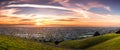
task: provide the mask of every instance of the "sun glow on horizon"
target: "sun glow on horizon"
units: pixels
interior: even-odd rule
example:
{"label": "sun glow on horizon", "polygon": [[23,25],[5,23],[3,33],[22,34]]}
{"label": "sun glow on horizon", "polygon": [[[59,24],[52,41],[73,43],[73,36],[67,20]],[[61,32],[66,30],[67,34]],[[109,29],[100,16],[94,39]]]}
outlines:
{"label": "sun glow on horizon", "polygon": [[35,23],[36,26],[38,26],[42,25],[42,23]]}
{"label": "sun glow on horizon", "polygon": [[40,19],[36,19],[35,21],[35,25],[38,26],[42,25],[43,24]]}

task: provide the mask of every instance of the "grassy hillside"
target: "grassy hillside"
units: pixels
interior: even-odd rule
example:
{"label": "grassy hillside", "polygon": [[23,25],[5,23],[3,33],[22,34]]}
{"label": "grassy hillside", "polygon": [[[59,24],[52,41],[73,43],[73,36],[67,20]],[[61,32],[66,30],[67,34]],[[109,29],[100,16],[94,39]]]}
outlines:
{"label": "grassy hillside", "polygon": [[[78,40],[72,40],[64,41],[57,45],[63,47],[65,48],[63,48],[59,48],[52,45],[53,46],[47,45],[46,46],[47,42],[46,44],[37,42],[24,39],[16,37],[9,36],[5,35],[0,35],[0,50],[63,50],[76,49],[80,49],[95,50],[119,50],[120,48],[120,34],[105,34],[107,35],[103,35],[89,38]],[[66,48],[69,48],[67,49],[63,49]]]}
{"label": "grassy hillside", "polygon": [[59,48],[51,46],[50,46],[40,43],[28,40],[22,39],[17,37],[13,37],[4,35],[0,35],[0,50],[67,50],[65,49]]}
{"label": "grassy hillside", "polygon": [[89,48],[86,50],[120,50],[120,37],[115,37],[117,38],[114,38],[105,42],[99,44]]}
{"label": "grassy hillside", "polygon": [[[97,47],[98,47],[99,50],[99,46],[102,46],[102,44],[101,43],[103,43],[103,45],[106,44],[107,47],[108,43],[106,41],[108,41],[117,37],[120,36],[120,34],[106,34],[106,35],[96,36],[96,37],[91,37],[91,38],[82,39],[82,40],[69,40],[69,41],[64,41],[64,42],[62,42],[59,44],[59,46],[63,46],[67,48],[84,49],[91,47],[92,46],[98,45]],[[114,43],[114,41],[109,42],[112,43],[113,42]],[[105,47],[101,47],[101,48],[105,48]],[[106,43],[103,43],[103,42],[106,42]],[[101,45],[98,45],[98,44],[101,44]],[[93,47],[93,48],[96,48],[96,47]],[[109,44],[110,46],[111,44]],[[92,49],[92,48],[89,48]],[[120,44],[120,43],[119,44]]]}

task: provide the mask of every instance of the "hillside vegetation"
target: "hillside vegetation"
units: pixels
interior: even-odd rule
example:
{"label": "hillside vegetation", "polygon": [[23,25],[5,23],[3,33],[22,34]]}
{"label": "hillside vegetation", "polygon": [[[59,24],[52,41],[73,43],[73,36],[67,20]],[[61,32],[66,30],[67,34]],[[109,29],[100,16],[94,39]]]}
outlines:
{"label": "hillside vegetation", "polygon": [[[73,40],[65,41],[60,43],[59,46],[63,46],[67,48],[81,49],[95,50],[103,50],[104,47],[104,50],[109,49],[113,49],[114,50],[116,48],[120,49],[120,38],[120,34],[105,34],[107,35],[103,35],[89,38],[78,40]],[[118,43],[118,44],[116,43],[117,41]],[[118,47],[117,48],[117,46],[118,46]],[[118,41],[119,41],[119,42],[118,42]]]}
{"label": "hillside vegetation", "polygon": [[23,39],[16,37],[4,35],[0,35],[0,50],[67,50],[65,49],[64,49],[56,47],[46,45],[42,43],[37,42],[24,39]]}
{"label": "hillside vegetation", "polygon": [[91,47],[86,50],[120,50],[120,37],[117,37],[112,39],[99,44]]}
{"label": "hillside vegetation", "polygon": [[[70,50],[70,49],[74,50],[78,49],[78,50],[82,49],[89,50],[120,50],[120,34],[110,33],[112,34],[107,34],[99,36],[92,37],[78,40],[70,40],[64,41],[58,44],[59,47],[54,47],[58,45],[53,44],[55,45],[46,45],[47,43],[46,44],[44,43],[37,42],[30,40],[28,40],[16,37],[4,35],[0,35],[0,50]],[[68,48],[69,49],[64,49],[64,48]]]}

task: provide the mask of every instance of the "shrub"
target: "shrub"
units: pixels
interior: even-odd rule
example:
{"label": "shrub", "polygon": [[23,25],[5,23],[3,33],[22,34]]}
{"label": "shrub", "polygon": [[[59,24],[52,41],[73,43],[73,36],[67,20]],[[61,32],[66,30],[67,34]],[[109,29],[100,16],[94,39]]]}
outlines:
{"label": "shrub", "polygon": [[120,30],[119,29],[116,33],[116,34],[120,34]]}
{"label": "shrub", "polygon": [[101,34],[97,31],[96,31],[93,36],[99,36]]}

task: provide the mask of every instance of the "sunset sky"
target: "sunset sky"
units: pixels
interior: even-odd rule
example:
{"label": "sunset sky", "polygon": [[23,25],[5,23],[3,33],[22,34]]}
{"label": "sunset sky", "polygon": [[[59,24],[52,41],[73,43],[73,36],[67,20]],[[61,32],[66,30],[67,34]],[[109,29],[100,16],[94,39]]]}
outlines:
{"label": "sunset sky", "polygon": [[3,25],[10,26],[42,26],[40,27],[45,26],[72,26],[89,27],[119,27],[120,25],[120,0],[0,0],[0,25],[5,26]]}

